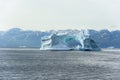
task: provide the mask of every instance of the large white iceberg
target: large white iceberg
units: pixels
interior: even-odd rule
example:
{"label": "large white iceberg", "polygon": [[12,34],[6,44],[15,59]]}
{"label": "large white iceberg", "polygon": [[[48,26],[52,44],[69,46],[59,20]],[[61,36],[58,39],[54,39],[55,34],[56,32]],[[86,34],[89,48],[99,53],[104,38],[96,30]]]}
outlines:
{"label": "large white iceberg", "polygon": [[78,32],[57,32],[48,36],[46,36],[42,37],[41,42],[41,46],[40,50],[76,50],[91,51],[99,51],[100,49],[96,44],[94,40],[90,38],[90,36],[88,30],[82,30]]}

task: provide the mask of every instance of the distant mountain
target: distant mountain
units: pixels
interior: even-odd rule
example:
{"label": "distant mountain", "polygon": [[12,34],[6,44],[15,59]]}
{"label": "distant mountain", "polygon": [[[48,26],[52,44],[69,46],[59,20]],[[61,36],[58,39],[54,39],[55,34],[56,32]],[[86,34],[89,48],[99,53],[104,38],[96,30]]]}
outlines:
{"label": "distant mountain", "polygon": [[[0,31],[0,47],[40,47],[41,43],[41,37],[48,35],[49,35],[56,32],[57,31],[51,30],[46,32],[36,31],[31,31],[29,30],[25,31],[21,29],[17,28],[13,28],[7,31]],[[98,31],[94,30],[89,30],[89,32],[91,36],[91,38],[95,40],[98,45],[102,48],[114,47],[115,48],[120,48],[120,32],[119,30],[113,31],[103,30]],[[80,30],[59,30],[59,32],[71,32],[73,34],[79,31]]]}
{"label": "distant mountain", "polygon": [[24,31],[18,28],[15,28],[11,29],[5,32],[1,33],[0,34],[1,34],[0,37],[0,47],[40,47],[41,42],[40,44],[41,37],[50,34],[47,32],[33,31]]}

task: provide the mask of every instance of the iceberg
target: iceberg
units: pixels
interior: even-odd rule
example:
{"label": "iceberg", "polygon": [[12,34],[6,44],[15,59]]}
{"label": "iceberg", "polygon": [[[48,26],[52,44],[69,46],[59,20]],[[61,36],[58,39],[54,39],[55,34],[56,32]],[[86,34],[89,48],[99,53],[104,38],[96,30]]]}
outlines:
{"label": "iceberg", "polygon": [[57,32],[52,34],[48,36],[45,36],[41,38],[41,46],[40,50],[73,50],[88,51],[98,51],[101,49],[97,46],[96,42],[92,39],[91,38],[88,30],[82,30],[78,32]]}

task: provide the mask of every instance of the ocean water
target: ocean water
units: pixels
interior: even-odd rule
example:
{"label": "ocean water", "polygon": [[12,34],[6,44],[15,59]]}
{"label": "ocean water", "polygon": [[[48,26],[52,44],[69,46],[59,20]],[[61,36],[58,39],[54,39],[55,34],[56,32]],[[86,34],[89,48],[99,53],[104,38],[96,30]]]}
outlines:
{"label": "ocean water", "polygon": [[0,49],[0,80],[120,80],[120,51],[119,49],[109,50],[104,50],[99,52],[89,51],[91,52],[77,51],[41,51],[38,49]]}

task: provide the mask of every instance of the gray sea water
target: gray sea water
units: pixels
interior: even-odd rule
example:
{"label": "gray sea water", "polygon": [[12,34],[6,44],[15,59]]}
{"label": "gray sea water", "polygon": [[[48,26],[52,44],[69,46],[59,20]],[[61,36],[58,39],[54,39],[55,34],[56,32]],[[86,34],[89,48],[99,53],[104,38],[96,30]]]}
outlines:
{"label": "gray sea water", "polygon": [[38,49],[0,49],[0,80],[120,80],[120,51],[119,49],[111,50],[104,50],[99,52],[95,52],[91,51],[92,52],[76,51],[41,51]]}

